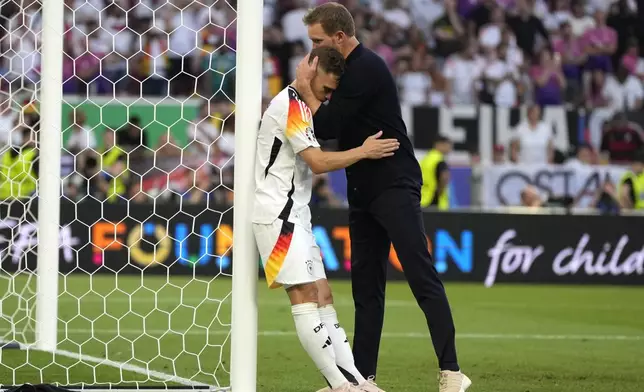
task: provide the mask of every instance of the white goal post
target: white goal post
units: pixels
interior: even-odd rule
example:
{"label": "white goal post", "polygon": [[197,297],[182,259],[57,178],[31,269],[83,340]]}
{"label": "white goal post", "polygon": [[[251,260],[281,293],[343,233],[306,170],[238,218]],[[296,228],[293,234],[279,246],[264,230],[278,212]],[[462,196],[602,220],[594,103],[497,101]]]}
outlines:
{"label": "white goal post", "polygon": [[236,138],[235,175],[234,186],[235,193],[234,236],[233,252],[235,256],[235,264],[233,268],[231,371],[231,385],[234,390],[240,392],[255,392],[257,373],[257,343],[258,321],[257,296],[258,256],[251,225],[251,218],[255,185],[254,180],[256,141],[261,115],[262,89],[263,35],[263,0],[239,0],[237,19],[237,74],[244,76],[236,78],[236,110],[237,114],[236,129]]}
{"label": "white goal post", "polygon": [[[32,223],[37,229],[35,294],[30,296],[14,288],[21,279],[18,273],[5,275],[2,264],[11,252],[0,249],[0,277],[8,281],[12,292],[2,297],[16,296],[28,306],[10,311],[26,313],[20,319],[33,333],[33,341],[19,341],[21,350],[55,354],[50,367],[65,368],[69,380],[71,362],[58,363],[56,358],[67,356],[94,369],[92,379],[76,381],[72,386],[55,381],[51,383],[74,390],[82,390],[84,385],[95,391],[104,388],[114,391],[143,387],[148,390],[185,388],[215,391],[255,392],[257,381],[257,343],[258,321],[257,292],[259,259],[251,227],[251,215],[253,206],[256,139],[261,117],[263,52],[263,0],[237,0],[236,32],[234,163],[233,195],[232,238],[232,290],[222,298],[210,296],[216,276],[209,280],[196,276],[175,282],[168,273],[149,286],[144,271],[160,257],[167,258],[165,241],[169,234],[171,217],[166,217],[165,237],[157,231],[146,235],[147,219],[157,219],[155,205],[144,218],[135,217],[138,230],[133,229],[128,236],[121,233],[121,222],[113,224],[112,242],[94,253],[98,257],[117,242],[116,246],[126,247],[128,256],[134,254],[132,249],[145,235],[156,236],[158,241],[148,253],[149,265],[141,267],[140,288],[119,287],[119,270],[112,271],[115,281],[109,290],[94,286],[94,274],[76,266],[89,280],[87,292],[68,292],[67,272],[59,271],[61,249],[67,249],[77,259],[83,247],[97,247],[90,242],[71,249],[65,239],[61,240],[61,231],[72,224],[61,220],[64,178],[61,174],[64,126],[63,107],[70,105],[63,94],[64,35],[65,5],[64,0],[42,0],[41,62],[40,81],[35,88],[39,103],[40,125],[38,134],[37,221]],[[226,370],[221,357],[209,357],[197,349],[184,349],[173,357],[162,349],[149,362],[158,360],[173,364],[163,370],[134,354],[134,346],[145,339],[162,345],[165,338],[178,338],[183,337],[177,344],[187,345],[185,336],[203,335],[206,348],[221,355],[230,355],[230,368]],[[120,338],[132,347],[132,358],[123,361],[110,359],[109,344]],[[120,372],[123,385],[109,381],[103,384],[97,375],[100,366],[114,367]],[[196,233],[200,241],[208,241],[222,225],[221,221],[201,225],[212,229]],[[195,361],[194,374],[178,374],[173,365],[180,361]],[[193,315],[197,321],[190,325],[173,320],[173,311]],[[186,298],[193,283],[204,288],[204,299]],[[217,311],[230,308],[230,318],[218,315],[205,316],[202,308]],[[95,351],[83,352],[89,343],[104,344],[104,357]],[[219,375],[209,374],[206,368],[229,375],[229,385],[219,385]],[[214,251],[205,245],[205,254],[222,260],[229,251]],[[13,317],[3,314],[8,308],[0,297],[0,320],[14,322]],[[20,381],[35,384],[50,383],[41,369],[38,379]],[[103,311],[96,316],[82,313],[88,304]],[[0,338],[17,337],[14,325],[11,332],[0,330]],[[178,254],[178,262],[183,262],[180,241],[173,237]],[[178,298],[164,297],[166,288],[179,293]],[[146,313],[135,309],[139,300],[149,307]],[[168,324],[152,330],[149,325],[166,319]],[[166,301],[177,307],[169,310],[160,305]],[[3,378],[0,382],[0,391],[10,386]],[[62,299],[73,305],[65,310],[61,308]],[[202,365],[209,360],[218,364],[215,368]],[[223,341],[211,343],[211,336],[220,336]],[[34,196],[23,208],[26,212],[35,200]],[[6,357],[5,350],[0,350],[0,364]],[[82,216],[77,215],[79,222],[89,225]],[[221,265],[219,275],[229,276]],[[121,315],[111,314],[109,309],[118,309]],[[99,218],[106,219],[102,204]],[[141,379],[128,377],[130,373],[141,375]],[[84,334],[82,339],[74,339],[73,334]],[[14,381],[20,366],[16,366],[13,375]],[[210,5],[226,0],[211,0]],[[93,229],[90,225],[88,229],[92,240]],[[217,211],[222,217],[229,211]],[[19,273],[35,272],[27,268]],[[61,339],[68,345],[61,349]],[[78,314],[70,317],[70,309]],[[35,305],[35,317],[30,313]],[[82,324],[90,328],[75,328]],[[220,326],[229,330],[214,330]],[[205,378],[218,382],[203,382]],[[111,333],[114,337],[101,337]]]}
{"label": "white goal post", "polygon": [[38,185],[38,228],[36,306],[36,348],[45,351],[54,351],[57,347],[58,319],[58,291],[59,245],[61,178],[61,146],[62,132],[61,127],[62,117],[61,113],[63,102],[62,82],[63,64],[63,40],[64,0],[44,0],[42,6],[43,22],[42,39],[41,103],[40,107],[41,125],[39,138],[40,160],[43,164],[39,164]]}

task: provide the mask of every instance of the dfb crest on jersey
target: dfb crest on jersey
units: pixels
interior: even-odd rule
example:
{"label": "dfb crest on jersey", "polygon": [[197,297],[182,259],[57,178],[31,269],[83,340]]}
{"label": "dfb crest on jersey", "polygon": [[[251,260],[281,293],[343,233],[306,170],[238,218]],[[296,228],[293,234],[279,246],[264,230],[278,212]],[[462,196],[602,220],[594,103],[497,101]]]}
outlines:
{"label": "dfb crest on jersey", "polygon": [[307,260],[306,262],[307,270],[310,275],[313,275],[313,261],[311,260]]}

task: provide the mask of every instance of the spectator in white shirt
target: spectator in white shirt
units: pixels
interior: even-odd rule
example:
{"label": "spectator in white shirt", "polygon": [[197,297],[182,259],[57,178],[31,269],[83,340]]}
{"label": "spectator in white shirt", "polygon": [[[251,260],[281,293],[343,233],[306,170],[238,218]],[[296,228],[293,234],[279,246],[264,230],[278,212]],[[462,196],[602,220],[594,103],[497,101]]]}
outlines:
{"label": "spectator in white shirt", "polygon": [[516,89],[512,89],[513,71],[504,59],[506,53],[502,53],[503,57],[498,54],[496,49],[492,48],[487,48],[485,62],[482,69],[481,78],[482,89],[480,95],[480,101],[483,103],[497,103],[499,106],[510,107],[514,105],[516,101]]}
{"label": "spectator in white shirt", "polygon": [[479,32],[479,43],[484,49],[497,48],[502,40],[502,34],[505,27],[505,17],[504,10],[498,6],[491,11],[490,18],[490,23],[482,26]]}
{"label": "spectator in white shirt", "polygon": [[591,86],[587,100],[587,106],[594,109],[589,116],[588,127],[592,146],[597,150],[600,148],[603,129],[603,125],[618,112],[625,110],[634,111],[641,109],[644,96],[644,89],[640,80],[635,75],[630,75],[623,65],[621,65],[614,76],[606,76],[602,71],[598,70],[594,71]]}
{"label": "spectator in white shirt", "polygon": [[127,59],[134,54],[135,34],[132,30],[128,29],[125,11],[113,3],[102,12],[101,23],[102,28],[100,37],[103,41],[105,57],[102,63],[101,75],[111,82],[110,87],[114,84],[117,91],[122,91],[127,90],[129,79],[127,67]]}
{"label": "spectator in white shirt", "polygon": [[644,89],[641,82],[636,76],[629,74],[628,70],[622,66],[620,66],[613,77],[609,77],[605,86],[605,95],[610,97],[611,101],[611,106],[618,111],[624,110],[635,111],[642,109],[642,101],[644,97]]}
{"label": "spectator in white shirt", "polygon": [[97,144],[96,139],[93,133],[86,125],[86,116],[80,109],[76,109],[69,112],[68,120],[71,125],[69,131],[71,134],[65,144],[65,149],[73,154],[82,153],[89,149],[95,149]]}
{"label": "spectator in white shirt", "polygon": [[591,81],[587,92],[586,101],[586,108],[591,112],[588,121],[588,126],[591,143],[594,149],[599,149],[601,144],[603,124],[611,118],[612,118],[616,110],[613,108],[616,98],[612,95],[610,86],[607,80],[607,77],[603,70],[593,70]]}
{"label": "spectator in white shirt", "polygon": [[16,81],[20,87],[36,83],[39,79],[40,57],[40,53],[37,49],[39,45],[39,37],[40,25],[39,12],[30,8],[20,12],[9,21],[7,39],[4,43],[2,50],[2,59],[9,71],[2,78],[11,82]]}
{"label": "spectator in white shirt", "polygon": [[213,120],[213,116],[210,114],[214,111],[210,104],[206,102],[201,105],[198,116],[193,120],[189,124],[187,128],[188,144],[187,150],[189,154],[194,156],[201,160],[207,160],[209,154],[209,150],[214,144],[220,133],[219,129],[212,120]]}
{"label": "spectator in white shirt", "polygon": [[410,11],[410,15],[415,25],[423,31],[425,35],[430,36],[431,32],[431,28],[434,23],[445,14],[445,8],[442,0],[409,0],[408,2]]}
{"label": "spectator in white shirt", "polygon": [[575,1],[572,5],[571,9],[572,9],[571,15],[569,19],[569,22],[572,28],[573,35],[577,37],[581,37],[588,29],[595,27],[595,20],[585,12],[584,6],[582,1]]}
{"label": "spectator in white shirt", "polygon": [[404,30],[406,30],[410,28],[412,24],[412,20],[409,12],[400,4],[400,0],[384,0],[384,7],[383,16],[384,20],[395,25]]}
{"label": "spectator in white shirt", "polygon": [[[222,132],[218,139],[216,144],[218,149],[227,157],[229,158],[234,155],[235,147],[235,118],[234,113],[227,118],[223,122],[222,128]],[[232,162],[228,163],[232,166]]]}
{"label": "spectator in white shirt", "polygon": [[167,73],[168,47],[168,37],[164,30],[163,20],[157,19],[151,23],[148,30],[141,35],[142,50],[138,53],[140,61],[139,63],[142,82],[142,91],[144,95],[166,96],[168,89],[168,82],[166,78]]}
{"label": "spectator in white shirt", "polygon": [[303,21],[303,18],[308,10],[308,2],[305,0],[298,0],[295,8],[285,13],[281,21],[282,30],[284,35],[284,40],[289,43],[297,42],[300,41],[305,43],[306,51],[310,51],[312,48],[312,43],[310,39],[308,39],[308,31]]}
{"label": "spectator in white shirt", "polygon": [[470,105],[478,102],[475,89],[475,83],[479,78],[481,74],[482,64],[482,60],[476,57],[476,45],[475,41],[470,41],[460,53],[450,56],[446,62],[444,68],[444,75],[447,80],[446,97],[445,95],[447,105]]}
{"label": "spectator in white shirt", "polygon": [[523,164],[543,164],[552,163],[554,158],[553,131],[551,126],[541,120],[541,109],[538,105],[533,105],[528,108],[527,119],[518,125],[515,131],[516,135],[515,138],[518,142],[519,146],[519,152],[518,163]]}
{"label": "spectator in white shirt", "polygon": [[197,36],[197,32],[199,28],[197,20],[198,3],[194,3],[189,6],[180,10],[172,6],[166,6],[164,10],[164,24],[169,35],[169,48],[168,55],[169,61],[168,74],[168,78],[172,79],[170,85],[170,90],[172,95],[181,96],[191,96],[195,91],[195,78],[192,71],[198,67]]}
{"label": "spectator in white shirt", "polygon": [[423,55],[420,53],[416,53],[413,57],[411,63],[411,68],[399,76],[399,86],[401,90],[401,99],[402,103],[412,106],[416,106],[427,105],[429,98],[429,94],[431,86],[431,79],[427,71],[423,66]]}
{"label": "spectator in white shirt", "polygon": [[562,23],[567,22],[571,19],[572,15],[570,11],[570,2],[567,0],[555,0],[553,9],[546,14],[544,18],[544,27],[550,32],[556,34],[559,30]]}

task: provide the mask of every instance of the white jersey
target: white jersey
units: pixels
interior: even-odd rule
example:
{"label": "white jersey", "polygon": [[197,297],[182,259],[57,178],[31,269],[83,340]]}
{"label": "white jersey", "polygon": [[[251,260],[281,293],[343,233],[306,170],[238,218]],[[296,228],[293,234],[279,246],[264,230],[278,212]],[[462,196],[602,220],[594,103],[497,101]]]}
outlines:
{"label": "white jersey", "polygon": [[256,184],[253,223],[270,224],[279,218],[310,229],[311,225],[311,215],[309,206],[312,190],[312,172],[308,164],[297,154],[310,147],[320,147],[313,132],[313,122],[311,110],[300,98],[296,90],[290,85],[273,98],[263,116],[257,140],[257,153],[255,175]]}

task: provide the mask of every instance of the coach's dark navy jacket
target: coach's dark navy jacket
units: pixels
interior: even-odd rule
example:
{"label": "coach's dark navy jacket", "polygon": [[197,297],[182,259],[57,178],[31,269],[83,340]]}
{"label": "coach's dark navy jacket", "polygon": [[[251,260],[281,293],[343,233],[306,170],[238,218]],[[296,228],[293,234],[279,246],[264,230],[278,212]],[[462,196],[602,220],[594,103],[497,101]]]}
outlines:
{"label": "coach's dark navy jacket", "polygon": [[361,146],[366,138],[382,130],[383,134],[382,138],[396,138],[400,143],[400,148],[392,157],[376,160],[366,159],[346,168],[348,199],[351,206],[364,207],[384,190],[393,186],[410,187],[420,192],[422,180],[420,168],[402,118],[399,99],[396,84],[385,62],[375,53],[359,44],[346,59],[347,67],[337,89],[328,103],[320,107],[314,116],[315,135],[320,139],[338,139],[340,150],[346,150]]}

